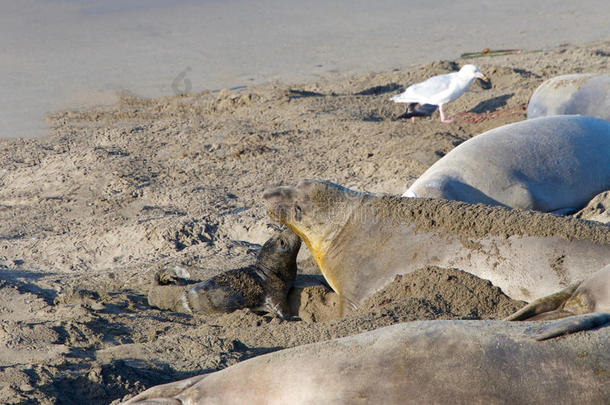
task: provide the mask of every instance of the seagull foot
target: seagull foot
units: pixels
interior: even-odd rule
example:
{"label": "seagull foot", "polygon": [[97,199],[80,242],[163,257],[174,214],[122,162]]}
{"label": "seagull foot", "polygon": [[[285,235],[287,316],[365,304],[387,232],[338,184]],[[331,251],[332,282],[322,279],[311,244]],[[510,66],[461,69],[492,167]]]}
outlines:
{"label": "seagull foot", "polygon": [[441,119],[441,122],[446,123],[451,123],[455,120],[451,119]]}

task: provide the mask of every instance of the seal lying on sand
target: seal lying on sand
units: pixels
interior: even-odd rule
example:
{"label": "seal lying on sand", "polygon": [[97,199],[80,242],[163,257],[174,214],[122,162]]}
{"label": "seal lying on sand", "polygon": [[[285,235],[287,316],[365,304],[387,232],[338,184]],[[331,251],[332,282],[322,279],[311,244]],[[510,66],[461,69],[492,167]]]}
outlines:
{"label": "seal lying on sand", "polygon": [[488,131],[461,144],[435,163],[419,177],[402,196],[409,197],[441,198],[472,203],[481,203],[564,214],[573,213],[585,206],[594,196],[610,188],[610,122],[596,118],[573,116],[555,116],[528,120],[507,125]]}
{"label": "seal lying on sand", "polygon": [[156,274],[148,296],[149,304],[157,308],[189,313],[231,312],[237,309],[246,308],[273,313],[280,317],[288,316],[287,294],[295,280],[297,270],[296,259],[301,243],[299,237],[289,229],[274,235],[261,247],[256,263],[248,267],[226,271],[204,282],[188,286],[172,285],[164,285],[168,280],[173,281],[181,274],[176,274],[171,270],[163,270]]}
{"label": "seal lying on sand", "polygon": [[574,114],[595,117],[610,121],[610,75],[575,74],[556,76],[546,81],[536,89],[529,101],[527,115],[529,119],[544,116]]}
{"label": "seal lying on sand", "polygon": [[552,404],[556,403],[587,404],[610,403],[610,389],[608,385],[608,366],[610,362],[610,327],[571,336],[549,342],[537,342],[527,336],[524,331],[533,324],[495,321],[420,321],[399,324],[348,337],[291,348],[249,359],[220,371],[152,388],[129,400],[125,404],[163,403],[187,404],[384,404],[388,405],[407,404]]}
{"label": "seal lying on sand", "polygon": [[427,265],[458,268],[490,281],[514,299],[531,300],[557,290],[575,281],[587,277],[610,261],[610,228],[601,224],[545,214],[481,205],[471,205],[453,201],[405,198],[356,192],[326,181],[303,180],[295,187],[279,187],[264,193],[269,216],[294,230],[307,245],[328,283],[339,295],[342,303],[357,307],[369,296],[392,281],[397,274],[405,274]]}
{"label": "seal lying on sand", "polygon": [[[556,336],[560,334],[570,333],[599,326],[610,322],[610,264],[594,274],[586,280],[577,282],[556,293],[534,301],[504,320],[511,321],[536,320],[556,319],[566,317],[572,318],[546,326],[538,333],[537,338],[542,339]],[[572,315],[591,314],[585,317],[572,317]]]}

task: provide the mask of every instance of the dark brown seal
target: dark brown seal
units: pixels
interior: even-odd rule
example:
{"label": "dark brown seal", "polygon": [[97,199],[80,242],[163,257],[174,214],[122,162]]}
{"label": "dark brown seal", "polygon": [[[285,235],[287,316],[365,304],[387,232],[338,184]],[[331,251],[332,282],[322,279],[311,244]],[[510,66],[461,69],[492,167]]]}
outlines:
{"label": "dark brown seal", "polygon": [[227,271],[201,283],[186,285],[184,278],[188,275],[181,272],[179,267],[161,269],[156,275],[148,295],[149,304],[158,308],[187,313],[227,313],[244,308],[250,308],[256,311],[270,312],[282,318],[288,315],[287,295],[295,280],[297,268],[296,259],[301,243],[299,237],[289,229],[272,236],[262,247],[255,263],[247,267]]}

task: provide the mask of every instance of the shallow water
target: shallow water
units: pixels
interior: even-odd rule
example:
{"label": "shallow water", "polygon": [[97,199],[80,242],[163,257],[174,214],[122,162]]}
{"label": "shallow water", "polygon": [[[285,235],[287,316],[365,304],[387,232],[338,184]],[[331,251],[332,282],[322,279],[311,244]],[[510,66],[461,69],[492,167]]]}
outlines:
{"label": "shallow water", "polygon": [[0,137],[38,136],[45,135],[44,114],[59,109],[111,103],[119,90],[149,97],[249,85],[276,79],[287,81],[313,79],[321,75],[352,70],[383,70],[438,59],[452,59],[464,52],[492,48],[517,48],[534,49],[556,46],[563,41],[578,44],[610,38],[610,9],[606,0],[558,1],[543,0],[533,3],[521,0],[500,4],[478,0],[466,3],[443,0],[432,2],[408,0],[355,1],[351,0],[301,2],[281,0],[180,0],[171,2],[158,0],[26,0],[0,3]]}

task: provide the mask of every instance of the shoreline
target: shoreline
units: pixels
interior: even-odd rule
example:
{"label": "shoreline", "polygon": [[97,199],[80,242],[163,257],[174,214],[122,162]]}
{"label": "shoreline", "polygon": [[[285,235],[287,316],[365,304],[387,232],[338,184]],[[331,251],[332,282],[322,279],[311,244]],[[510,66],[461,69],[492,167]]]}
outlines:
{"label": "shoreline", "polygon": [[335,73],[387,71],[396,68],[406,68],[433,60],[457,58],[461,53],[491,48],[551,49],[566,41],[579,46],[610,38],[610,10],[602,0],[585,0],[578,3],[542,1],[533,5],[523,0],[491,6],[482,1],[462,4],[442,0],[431,6],[415,1],[400,2],[387,0],[373,4],[341,1],[330,4],[317,0],[309,4],[306,13],[298,12],[294,3],[272,0],[256,3],[233,0],[222,2],[184,0],[170,7],[155,1],[126,6],[117,0],[90,3],[79,0],[64,0],[48,4],[39,0],[26,0],[27,7],[3,6],[0,23],[5,31],[7,60],[0,68],[0,80],[5,96],[0,97],[0,136],[41,136],[44,114],[50,111],[99,103],[100,98],[112,99],[115,92],[126,91],[149,97],[169,96],[190,87],[192,93],[279,80],[288,83],[316,80]]}

